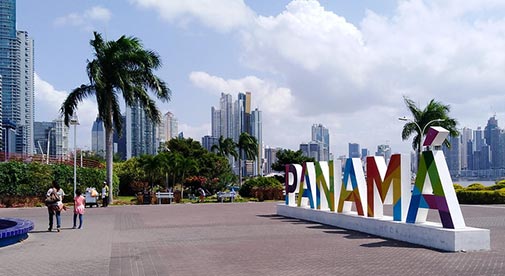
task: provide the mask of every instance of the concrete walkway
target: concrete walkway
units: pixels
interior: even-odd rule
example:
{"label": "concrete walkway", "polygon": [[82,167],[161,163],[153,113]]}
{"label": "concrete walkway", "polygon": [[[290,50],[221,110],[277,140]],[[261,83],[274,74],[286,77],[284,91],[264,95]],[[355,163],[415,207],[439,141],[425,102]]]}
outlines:
{"label": "concrete walkway", "polygon": [[[276,216],[275,203],[226,203],[222,204],[191,204],[136,206],[111,206],[107,208],[88,208],[84,217],[84,230],[72,230],[72,212],[62,213],[63,228],[61,232],[47,232],[47,210],[43,208],[0,209],[0,217],[16,217],[32,220],[36,225],[28,239],[18,244],[0,248],[0,275],[261,275],[470,275],[505,275],[505,206],[461,206],[467,225],[491,230],[491,251],[463,253],[445,253],[405,243],[383,239],[356,232],[330,227],[324,225]],[[437,212],[430,211],[430,217]]]}

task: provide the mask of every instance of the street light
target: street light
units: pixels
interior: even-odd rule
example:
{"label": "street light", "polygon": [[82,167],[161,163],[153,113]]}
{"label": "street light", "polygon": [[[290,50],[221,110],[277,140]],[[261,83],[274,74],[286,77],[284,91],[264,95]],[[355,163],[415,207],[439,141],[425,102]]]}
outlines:
{"label": "street light", "polygon": [[54,131],[54,128],[50,128],[48,132],[47,146],[46,157],[46,164],[49,164],[49,159],[50,143],[50,134],[53,129]]}
{"label": "street light", "polygon": [[74,198],[76,195],[76,169],[77,161],[76,156],[77,158],[76,151],[76,126],[79,125],[77,114],[76,115],[75,111],[70,119],[70,125],[73,125],[74,127],[74,190]]}
{"label": "street light", "polygon": [[422,139],[424,135],[424,132],[429,125],[435,122],[441,122],[446,120],[444,119],[435,119],[430,121],[422,128],[420,127],[418,123],[417,123],[413,120],[407,117],[400,117],[399,120],[404,121],[410,122],[415,124],[420,132],[420,137],[418,147],[418,161],[420,156],[421,151],[421,147]]}

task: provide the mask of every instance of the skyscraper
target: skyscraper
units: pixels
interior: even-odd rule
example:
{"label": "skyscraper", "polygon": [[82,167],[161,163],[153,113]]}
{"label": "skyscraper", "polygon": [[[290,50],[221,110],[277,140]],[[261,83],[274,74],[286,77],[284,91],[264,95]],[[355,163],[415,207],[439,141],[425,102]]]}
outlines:
{"label": "skyscraper", "polygon": [[329,130],[321,124],[314,124],[312,127],[311,138],[312,136],[312,141],[315,141],[321,143],[320,147],[321,153],[320,160],[317,161],[328,161],[330,156],[329,150],[330,146],[330,143]]}
{"label": "skyscraper", "polygon": [[173,138],[176,138],[178,134],[178,121],[174,114],[170,112],[167,112],[164,116],[164,132],[165,140],[168,141]]}
{"label": "skyscraper", "polygon": [[348,143],[348,150],[349,158],[360,158],[360,145],[357,143]]}
{"label": "skyscraper", "polygon": [[258,145],[258,150],[256,159],[254,163],[252,175],[263,175],[263,162],[264,164],[263,155],[263,149],[262,142],[263,144],[262,135],[262,112],[256,108],[251,114],[251,135],[256,138]]}
{"label": "skyscraper", "polygon": [[232,96],[229,94],[221,93],[220,104],[220,114],[221,118],[220,119],[221,125],[220,134],[225,138],[233,138],[233,103]]}
{"label": "skyscraper", "polygon": [[97,117],[92,126],[91,137],[91,150],[96,154],[104,158],[105,158],[105,149],[106,151],[105,142],[105,131],[103,123],[103,122],[97,115]]}
{"label": "skyscraper", "polygon": [[460,140],[461,136],[455,136],[457,137],[449,136],[448,139],[450,143],[451,147],[449,148],[445,145],[442,146],[443,151],[445,156],[447,165],[451,175],[456,177],[460,175],[461,171],[461,144]]}
{"label": "skyscraper", "polygon": [[2,120],[8,120],[14,127],[16,135],[15,144],[15,151],[19,153],[25,153],[32,154],[34,150],[33,121],[34,106],[33,57],[33,41],[28,36],[27,32],[21,31],[16,31],[16,0],[2,0],[0,3],[0,74],[2,77]]}
{"label": "skyscraper", "polygon": [[131,107],[127,106],[126,111],[126,145],[127,159],[128,159],[134,156],[139,156],[143,154],[148,154],[155,155],[159,146],[157,143],[156,126],[146,115],[144,111],[137,102]]}
{"label": "skyscraper", "polygon": [[[461,136],[460,143],[459,147],[461,152],[460,154],[461,162],[460,160],[461,165],[461,169],[465,170],[466,169],[468,168],[468,160],[467,156],[468,156],[467,148],[467,144],[468,142],[473,140],[473,130],[469,128],[465,127],[461,130]],[[452,141],[451,144],[452,146]]]}
{"label": "skyscraper", "polygon": [[51,158],[59,158],[67,156],[69,152],[69,127],[65,126],[62,118],[58,118],[50,122],[34,122],[34,130],[35,152],[38,154],[43,154],[47,156],[48,151]]}

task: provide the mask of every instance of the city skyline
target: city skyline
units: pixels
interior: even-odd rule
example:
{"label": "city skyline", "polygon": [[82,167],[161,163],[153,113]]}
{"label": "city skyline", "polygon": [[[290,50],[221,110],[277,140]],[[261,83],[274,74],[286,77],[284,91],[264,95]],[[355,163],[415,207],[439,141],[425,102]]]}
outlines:
{"label": "city skyline", "polygon": [[[172,102],[158,105],[163,113],[170,111],[179,119],[179,131],[198,141],[211,132],[208,109],[221,92],[233,94],[242,91],[251,91],[255,94],[252,105],[262,109],[264,146],[298,149],[299,143],[310,141],[310,125],[320,122],[330,130],[332,153],[336,156],[346,153],[348,143],[357,143],[375,152],[376,145],[389,142],[393,152],[410,153],[411,140],[401,141],[402,123],[396,118],[409,115],[401,96],[408,96],[422,107],[432,98],[452,106],[450,115],[459,121],[458,128],[483,126],[486,119],[495,114],[498,120],[505,120],[505,113],[498,109],[505,101],[501,91],[505,81],[500,76],[505,70],[505,62],[500,45],[505,44],[503,12],[505,5],[488,1],[443,2],[427,1],[363,1],[359,3],[340,1],[215,1],[212,6],[196,5],[191,0],[176,4],[164,1],[130,1],[109,3],[97,1],[71,3],[56,1],[49,5],[35,1],[17,0],[17,29],[26,31],[35,41],[35,121],[51,121],[56,119],[62,99],[74,88],[87,81],[84,62],[91,57],[90,40],[94,29],[111,41],[123,34],[140,38],[145,47],[158,52],[165,64],[159,74],[174,92]],[[79,108],[78,147],[90,146],[89,131],[98,111],[92,100],[86,100]],[[127,24],[134,17],[137,25]]]}

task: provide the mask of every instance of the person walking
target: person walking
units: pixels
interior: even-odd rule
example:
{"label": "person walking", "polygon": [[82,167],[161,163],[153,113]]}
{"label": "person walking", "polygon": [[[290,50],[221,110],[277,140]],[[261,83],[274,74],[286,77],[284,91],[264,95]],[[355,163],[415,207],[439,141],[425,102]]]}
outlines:
{"label": "person walking", "polygon": [[203,203],[204,201],[204,199],[206,195],[204,189],[201,187],[198,188],[199,196],[199,202]]}
{"label": "person walking", "polygon": [[103,181],[104,185],[102,189],[102,207],[107,207],[109,202],[109,189],[107,181]]}
{"label": "person walking", "polygon": [[73,225],[73,229],[76,229],[76,222],[78,216],[79,218],[79,225],[78,229],[82,228],[83,219],[83,215],[85,210],[85,199],[82,195],[80,189],[76,189],[76,195],[74,198],[74,208]]}
{"label": "person walking", "polygon": [[58,185],[57,181],[53,180],[52,185],[52,187],[47,191],[46,196],[46,197],[50,197],[53,193],[56,197],[56,202],[47,205],[48,209],[49,219],[49,226],[48,231],[52,231],[53,227],[53,219],[56,214],[57,233],[58,232],[60,232],[61,222],[61,210],[64,209],[63,202],[63,198],[65,194],[63,190],[61,189],[59,183]]}

